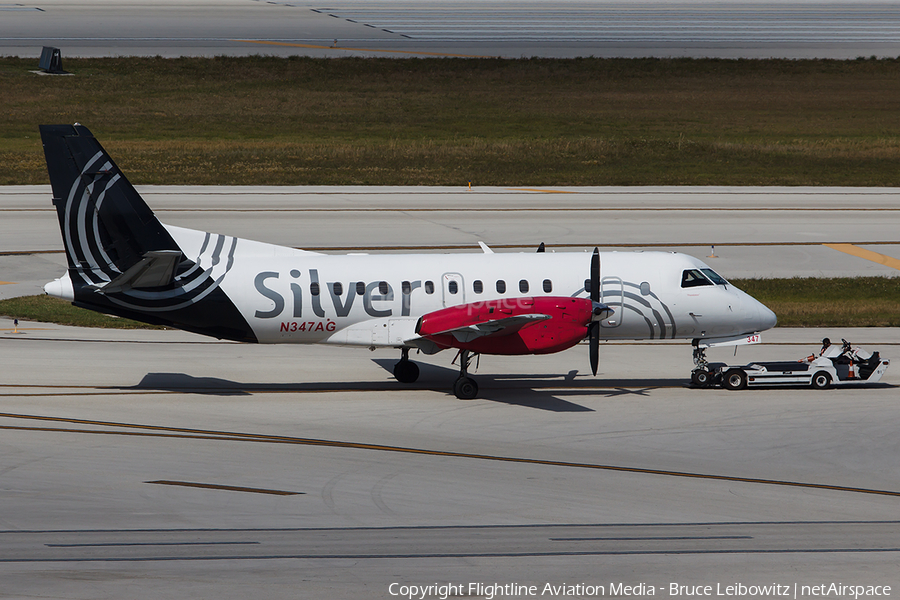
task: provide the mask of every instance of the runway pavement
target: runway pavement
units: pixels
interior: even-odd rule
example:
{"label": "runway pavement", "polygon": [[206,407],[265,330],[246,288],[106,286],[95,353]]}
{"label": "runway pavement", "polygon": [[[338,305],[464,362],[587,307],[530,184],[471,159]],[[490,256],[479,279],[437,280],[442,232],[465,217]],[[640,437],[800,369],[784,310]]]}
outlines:
{"label": "runway pavement", "polygon": [[0,4],[0,54],[39,57],[42,45],[61,47],[64,65],[65,57],[130,56],[305,55],[323,57],[358,56],[432,56],[573,57],[584,56],[627,57],[820,58],[895,57],[900,55],[900,11],[894,2],[804,1],[758,3],[730,0],[692,2],[676,0],[650,2],[563,0],[550,3],[536,0],[435,1],[431,0],[344,0],[326,3],[304,1],[218,0],[167,1],[56,0]]}
{"label": "runway pavement", "polygon": [[[0,577],[3,597],[136,598],[184,597],[391,598],[391,583],[427,585],[436,583],[605,586],[646,584],[667,597],[671,583],[694,585],[846,584],[899,586],[900,546],[898,444],[894,417],[900,371],[888,371],[884,385],[855,390],[691,390],[684,387],[691,351],[685,343],[604,343],[599,376],[588,376],[586,347],[544,357],[484,357],[477,373],[483,396],[475,401],[458,401],[448,389],[454,375],[449,353],[421,358],[422,378],[413,386],[400,385],[389,376],[395,353],[336,348],[255,346],[218,342],[176,331],[87,330],[23,322],[17,334],[6,319],[0,321],[3,373],[0,385],[0,499]],[[711,350],[713,360],[789,359],[807,355],[825,333],[895,356],[899,338],[896,329],[775,330],[759,346]]]}
{"label": "runway pavement", "polygon": [[[480,252],[479,240],[499,251],[532,251],[543,241],[550,251],[579,251],[594,248],[625,251],[660,249],[686,252],[707,261],[725,277],[820,277],[900,274],[900,210],[897,203],[900,190],[892,188],[664,188],[472,188],[290,187],[208,187],[148,186],[139,189],[164,223],[323,252]],[[0,282],[0,298],[41,293],[42,284],[59,276],[65,264],[56,216],[50,202],[50,186],[12,186],[0,188]],[[878,262],[858,251],[876,252]]]}
{"label": "runway pavement", "polygon": [[[882,385],[860,389],[691,390],[685,387],[692,363],[688,343],[604,343],[597,379],[589,376],[586,347],[541,357],[483,357],[477,371],[480,399],[460,402],[449,390],[456,373],[451,353],[417,357],[423,374],[414,386],[399,385],[390,374],[397,352],[327,347],[259,346],[220,342],[177,331],[88,330],[0,319],[0,597],[128,598],[193,597],[238,598],[393,598],[401,586],[463,583],[474,598],[490,596],[479,584],[578,585],[613,596],[622,584],[674,598],[670,585],[764,585],[811,586],[823,583],[900,586],[900,477],[895,412],[900,372],[892,365]],[[140,188],[163,221],[329,252],[478,251],[479,239],[502,251],[532,251],[541,240],[553,249],[668,247],[706,257],[726,276],[891,273],[898,253],[896,190],[808,188],[589,188],[551,189],[461,188]],[[47,186],[0,188],[0,281],[0,294],[34,293],[64,268],[57,222]],[[896,329],[773,330],[759,346],[711,349],[711,361],[795,360],[816,350],[821,337],[844,338],[893,359],[900,343]],[[836,241],[885,254],[884,265],[824,245]]]}

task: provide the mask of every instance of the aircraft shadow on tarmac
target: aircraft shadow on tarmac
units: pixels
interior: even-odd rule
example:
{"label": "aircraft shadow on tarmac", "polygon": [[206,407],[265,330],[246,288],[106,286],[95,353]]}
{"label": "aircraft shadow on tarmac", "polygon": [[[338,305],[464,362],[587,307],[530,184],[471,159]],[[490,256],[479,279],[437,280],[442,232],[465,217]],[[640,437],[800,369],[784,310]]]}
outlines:
{"label": "aircraft shadow on tarmac", "polygon": [[[564,374],[486,374],[477,376],[481,388],[478,399],[555,412],[592,412],[593,409],[559,397],[611,397],[627,395],[646,396],[656,387],[679,387],[685,382],[671,379],[603,380],[599,388],[596,380],[576,380],[577,370]],[[458,374],[454,369],[420,363],[420,376],[417,384],[401,384],[392,379],[382,381],[283,383],[247,383],[212,377],[198,377],[183,373],[147,373],[137,385],[121,388],[132,390],[153,390],[217,396],[246,396],[256,393],[292,393],[362,391],[382,392],[387,391],[422,390],[440,392],[452,396],[451,386]],[[375,363],[390,374],[396,361],[389,359],[374,359]]]}
{"label": "aircraft shadow on tarmac", "polygon": [[[602,396],[609,397],[630,394],[643,396],[653,387],[668,387],[681,384],[681,381],[665,379],[655,380],[603,381],[602,389],[598,389],[597,380],[576,378],[578,371],[572,370],[563,375],[556,373],[508,374],[473,374],[479,384],[478,399],[555,412],[593,412],[594,409],[563,399],[558,396]],[[458,369],[418,363],[421,373],[417,384],[431,390],[452,394],[450,389],[458,374]],[[375,363],[391,374],[396,360],[390,359],[372,359]]]}

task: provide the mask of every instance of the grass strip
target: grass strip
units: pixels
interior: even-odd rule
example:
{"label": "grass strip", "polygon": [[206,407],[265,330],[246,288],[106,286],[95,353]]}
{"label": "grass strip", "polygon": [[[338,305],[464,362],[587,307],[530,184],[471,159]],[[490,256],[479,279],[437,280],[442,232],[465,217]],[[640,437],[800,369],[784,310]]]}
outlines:
{"label": "grass strip", "polygon": [[128,319],[108,315],[73,306],[70,302],[57,298],[45,295],[34,295],[0,300],[0,315],[23,320],[52,323],[71,326],[122,329],[165,329],[160,326],[146,324]]}
{"label": "grass strip", "polygon": [[735,279],[731,282],[776,312],[779,327],[900,327],[900,278],[874,277],[854,278],[802,278],[780,279]]}
{"label": "grass strip", "polygon": [[[900,278],[863,277],[856,278],[735,279],[730,282],[772,309],[778,317],[778,327],[900,327]],[[77,308],[62,300],[44,295],[0,300],[0,315],[26,320],[90,327],[162,329],[157,327]]]}
{"label": "grass strip", "polygon": [[35,76],[35,59],[0,58],[0,163],[0,185],[47,183],[37,124],[83,122],[98,136],[134,184],[313,185],[459,185],[542,186],[565,185],[779,185],[900,186],[900,59],[863,60],[573,59],[285,58],[259,57],[66,59],[70,77]]}

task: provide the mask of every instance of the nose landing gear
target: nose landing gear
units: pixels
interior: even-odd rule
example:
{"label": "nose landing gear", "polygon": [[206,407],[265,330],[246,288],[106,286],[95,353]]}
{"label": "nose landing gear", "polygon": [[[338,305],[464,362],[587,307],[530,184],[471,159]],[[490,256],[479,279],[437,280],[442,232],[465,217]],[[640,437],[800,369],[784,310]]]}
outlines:
{"label": "nose landing gear", "polygon": [[709,368],[709,364],[705,354],[705,348],[699,347],[699,340],[695,339],[693,342],[693,359],[695,366],[691,373],[691,380],[692,384],[698,387],[709,387],[715,384]]}

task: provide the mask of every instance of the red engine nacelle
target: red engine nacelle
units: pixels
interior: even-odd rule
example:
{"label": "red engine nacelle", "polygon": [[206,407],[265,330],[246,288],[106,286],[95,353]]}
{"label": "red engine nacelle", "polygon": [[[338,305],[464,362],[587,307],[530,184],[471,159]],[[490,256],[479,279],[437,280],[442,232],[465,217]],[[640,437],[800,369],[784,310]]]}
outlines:
{"label": "red engine nacelle", "polygon": [[[423,316],[417,326],[417,333],[444,348],[457,348],[485,354],[513,355],[554,353],[573,346],[586,337],[592,314],[592,302],[585,298],[557,297],[523,297],[517,298],[465,304],[436,311]],[[497,331],[488,331],[493,327],[497,327]],[[523,317],[520,321],[513,317]]]}

